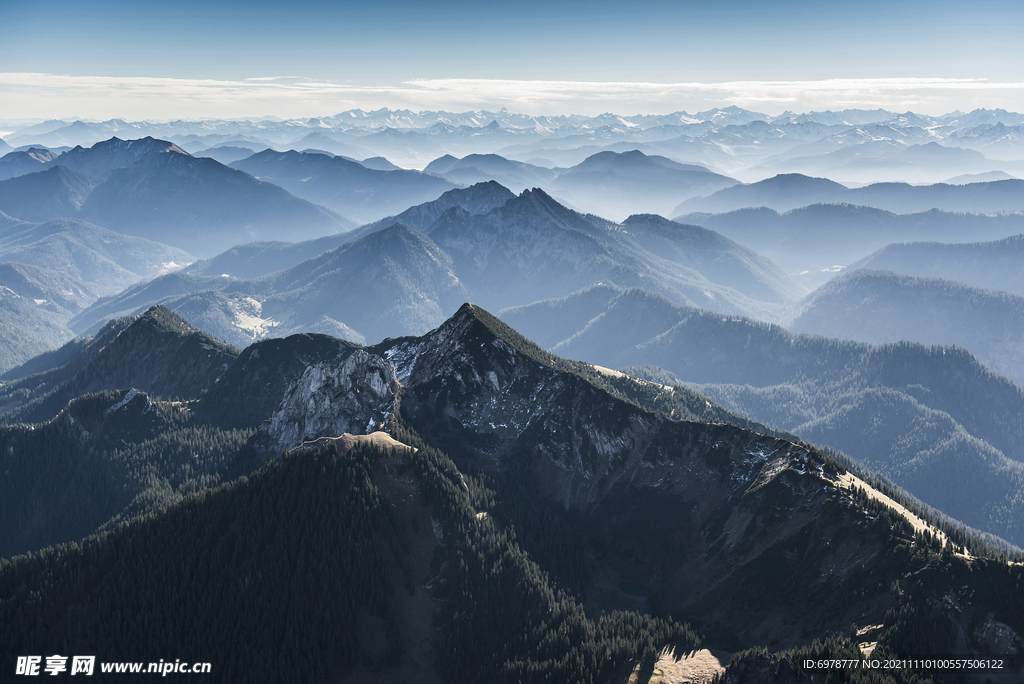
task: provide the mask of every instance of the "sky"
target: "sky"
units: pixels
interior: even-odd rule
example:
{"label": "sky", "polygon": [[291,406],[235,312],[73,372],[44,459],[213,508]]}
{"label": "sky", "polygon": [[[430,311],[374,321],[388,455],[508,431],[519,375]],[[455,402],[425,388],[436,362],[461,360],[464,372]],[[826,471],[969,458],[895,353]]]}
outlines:
{"label": "sky", "polygon": [[0,120],[63,118],[153,120],[181,118],[306,117],[379,107],[459,111],[502,108],[533,114],[665,113],[734,105],[771,114],[857,107],[936,114],[982,107],[1024,110],[1024,3],[994,0],[972,2],[854,2],[717,0],[713,2],[622,0],[492,3],[456,1],[304,2],[126,2],[119,0],[4,0],[0,36]]}

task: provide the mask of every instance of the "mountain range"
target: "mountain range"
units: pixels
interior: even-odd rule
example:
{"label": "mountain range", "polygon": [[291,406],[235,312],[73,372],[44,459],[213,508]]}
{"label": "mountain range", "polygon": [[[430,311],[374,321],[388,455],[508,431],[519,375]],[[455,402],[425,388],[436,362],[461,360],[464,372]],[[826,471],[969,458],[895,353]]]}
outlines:
{"label": "mountain range", "polygon": [[144,239],[122,235],[79,220],[61,219],[39,224],[20,221],[0,213],[0,285],[4,299],[0,322],[6,332],[0,342],[0,375],[45,350],[56,348],[74,336],[69,327],[70,320],[102,296],[116,293],[138,282],[181,267],[195,259],[183,251]]}
{"label": "mountain range", "polygon": [[[1021,233],[1024,229],[1024,213],[1016,212],[995,215],[954,213],[934,209],[907,214],[899,214],[871,207],[846,204],[813,204],[781,213],[766,207],[739,209],[720,214],[693,213],[676,217],[679,222],[700,225],[720,233],[770,258],[800,283],[810,288],[820,285],[844,269],[862,267],[871,253],[897,243],[925,240],[959,244],[967,240],[993,240]],[[887,270],[900,271],[901,267],[889,258]],[[913,275],[948,276],[934,270],[929,273],[907,273]],[[987,287],[999,289],[991,278]]]}
{"label": "mountain range", "polygon": [[[1019,544],[1024,541],[1018,492],[1024,483],[1024,468],[1018,412],[1024,410],[1024,389],[987,369],[964,349],[905,343],[875,346],[815,336],[795,335],[778,326],[681,306],[650,292],[598,286],[565,297],[501,311],[502,319],[556,353],[612,368],[621,368],[665,384],[684,382],[734,412],[844,452],[866,466],[889,477],[921,500],[968,524]],[[669,370],[670,376],[650,375],[655,369]]]}
{"label": "mountain range", "polygon": [[[440,323],[462,301],[472,297],[494,308],[529,303],[553,294],[566,294],[599,281],[652,288],[679,302],[745,314],[779,312],[796,301],[803,291],[768,260],[706,229],[680,225],[657,216],[635,216],[620,225],[571,211],[537,188],[514,197],[498,184],[488,183],[457,191],[398,215],[422,226],[437,215],[421,232],[398,222],[385,226],[379,223],[351,233],[352,239],[332,249],[324,242],[284,246],[262,245],[244,246],[191,269],[209,276],[185,277],[172,274],[134,287],[109,300],[100,300],[71,323],[78,332],[93,330],[108,318],[136,314],[156,302],[177,311],[186,302],[179,297],[213,289],[233,298],[234,304],[217,295],[203,300],[223,313],[241,305],[239,298],[253,301],[233,331],[221,327],[215,332],[236,344],[306,329],[342,335],[354,340],[423,333]],[[244,280],[225,278],[236,266],[248,273],[277,268],[284,270]],[[202,302],[189,298],[189,319],[197,324]],[[329,249],[318,256],[296,263],[308,248]],[[228,313],[215,317],[230,321],[236,314]]]}
{"label": "mountain range", "polygon": [[152,139],[122,141],[115,138],[87,149],[79,146],[46,163],[46,169],[0,182],[0,210],[22,220],[42,222],[60,218],[80,218],[129,235],[153,239],[203,255],[216,253],[240,242],[266,237],[309,238],[348,230],[354,225],[331,211],[295,197],[276,185],[259,182],[247,174],[225,166],[211,159],[195,158],[173,144]]}
{"label": "mountain range", "polygon": [[[465,305],[439,328],[421,337],[389,340],[361,349],[316,335],[261,342],[237,356],[206,360],[213,343],[162,308],[121,326],[91,364],[93,383],[129,364],[96,365],[97,359],[147,358],[164,349],[196,371],[168,385],[162,368],[144,364],[131,370],[133,388],[77,396],[47,423],[1,427],[3,546],[30,547],[98,525],[99,535],[0,562],[0,640],[5,658],[57,639],[73,653],[89,647],[108,658],[143,657],[174,644],[168,656],[218,664],[212,680],[299,681],[300,676],[355,682],[373,673],[432,681],[558,680],[649,681],[655,668],[677,667],[699,646],[732,651],[767,643],[790,650],[799,669],[807,656],[839,657],[870,641],[881,658],[930,647],[979,654],[1020,642],[1020,571],[979,538],[939,520],[880,480],[867,480],[810,445],[725,422],[731,415],[693,392],[613,375],[547,354],[477,306]],[[359,425],[374,415],[357,434],[334,435],[337,425]],[[260,451],[282,436],[288,453]],[[726,674],[751,663],[752,655],[740,654]],[[187,404],[163,399],[167,394],[196,397]],[[45,458],[25,459],[46,441]],[[130,480],[136,496],[113,489]]]}
{"label": "mountain range", "polygon": [[1024,387],[1024,297],[1004,292],[973,287],[951,280],[900,275],[885,271],[857,269],[836,277],[806,297],[792,314],[793,318],[789,328],[795,332],[880,344],[905,340],[937,345],[953,345],[966,348],[986,366]]}
{"label": "mountain range", "polygon": [[672,212],[677,215],[697,212],[722,213],[750,207],[765,207],[783,212],[813,204],[843,203],[868,206],[898,213],[909,213],[936,209],[949,212],[983,213],[1018,212],[1024,207],[1024,180],[1016,179],[955,185],[938,184],[918,186],[898,182],[876,183],[862,187],[850,188],[826,178],[815,178],[797,174],[781,174],[758,182],[728,187],[707,196],[684,201]]}
{"label": "mountain range", "polygon": [[646,155],[636,149],[620,153],[609,151],[593,154],[577,165],[563,171],[547,187],[579,207],[585,207],[588,212],[620,220],[631,214],[642,213],[666,215],[685,198],[713,193],[717,190],[735,185],[738,181],[695,164],[681,164],[661,155]]}
{"label": "mountain range", "polygon": [[117,233],[77,219],[59,219],[39,224],[11,220],[4,225],[0,216],[0,259],[32,265],[58,271],[89,285],[99,295],[112,295],[141,280],[152,278],[187,265],[196,259],[183,250],[142,238]]}
{"label": "mountain range", "polygon": [[309,152],[278,152],[267,150],[234,162],[232,166],[260,179],[279,185],[299,197],[321,204],[361,223],[367,223],[432,199],[457,186],[433,175],[400,169],[391,171],[368,168],[348,158]]}
{"label": "mountain range", "polygon": [[1011,672],[947,675],[932,670],[856,672],[859,683],[1018,680],[1024,671],[1024,554],[1024,384],[1019,246],[1022,221],[1017,138],[1024,116],[996,109],[937,116],[860,110],[770,116],[732,107],[662,116],[533,117],[509,112],[359,112],[290,121],[47,122],[6,135],[16,146],[0,165],[0,660],[66,648],[112,660],[209,660],[214,681],[704,682],[807,684],[836,678],[808,662],[906,658],[927,653],[1006,657]]}
{"label": "mountain range", "polygon": [[0,181],[41,170],[45,164],[56,159],[58,155],[47,149],[30,148],[22,151],[9,151],[0,158]]}
{"label": "mountain range", "polygon": [[[1024,233],[989,242],[954,243],[922,242],[891,244],[850,265],[850,269],[870,269],[891,271],[911,276],[949,279],[980,288],[1005,291],[1024,297]],[[984,234],[971,230],[972,235]]]}
{"label": "mountain range", "polygon": [[459,159],[451,155],[445,155],[432,161],[424,168],[424,172],[441,176],[460,184],[469,185],[492,180],[517,193],[533,187],[547,187],[558,174],[555,170],[532,164],[511,160],[496,154],[471,154]]}
{"label": "mountain range", "polygon": [[[303,150],[316,149],[357,159],[382,155],[402,168],[422,168],[445,153],[460,158],[473,154],[495,154],[537,166],[571,166],[596,153],[637,151],[724,170],[751,179],[785,171],[780,165],[794,157],[819,155],[850,148],[850,156],[872,158],[878,148],[888,150],[889,162],[914,153],[913,147],[927,152],[932,143],[980,152],[988,159],[978,170],[1001,170],[1020,174],[1020,131],[1024,115],[997,109],[935,116],[877,110],[846,110],[769,115],[727,106],[696,113],[678,112],[663,115],[531,116],[505,110],[455,113],[440,111],[379,110],[371,112],[357,110],[303,120],[218,120],[155,122],[128,122],[116,119],[103,122],[49,121],[15,130],[7,139],[12,146],[65,147],[87,145],[116,136],[123,138],[155,137],[189,147],[193,152],[223,144]],[[935,182],[949,176],[947,164],[914,163],[915,182]],[[858,182],[867,175],[855,166],[843,168],[842,178]],[[820,173],[819,167],[796,169]],[[474,177],[462,182],[484,180]]]}

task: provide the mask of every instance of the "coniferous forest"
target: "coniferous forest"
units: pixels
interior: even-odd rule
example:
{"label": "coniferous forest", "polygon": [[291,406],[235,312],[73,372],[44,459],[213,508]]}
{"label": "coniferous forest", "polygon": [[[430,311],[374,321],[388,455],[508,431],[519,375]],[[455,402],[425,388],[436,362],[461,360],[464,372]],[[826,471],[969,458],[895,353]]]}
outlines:
{"label": "coniferous forest", "polygon": [[[0,639],[7,659],[37,653],[98,654],[103,661],[210,662],[213,681],[360,681],[365,677],[468,682],[639,682],[702,647],[734,653],[720,681],[740,682],[797,676],[802,681],[913,682],[967,681],[959,674],[925,668],[896,671],[810,672],[802,662],[856,659],[870,640],[873,660],[920,654],[988,655],[1024,630],[1024,568],[1018,556],[933,511],[837,452],[830,453],[739,418],[688,391],[604,372],[548,354],[484,310],[467,305],[441,328],[425,337],[388,340],[365,350],[392,359],[403,383],[386,426],[391,443],[319,441],[297,449],[268,453],[266,433],[283,407],[242,410],[223,401],[299,355],[318,351],[328,366],[340,366],[357,348],[322,336],[296,336],[235,355],[212,388],[185,400],[152,398],[140,390],[105,390],[75,398],[51,421],[2,427],[5,553],[0,565]],[[533,427],[503,432],[490,417],[498,410]],[[158,331],[172,341],[196,334],[189,326],[163,325]],[[157,311],[124,327],[145,326],[174,314]],[[605,431],[633,447],[603,447]],[[704,482],[694,500],[687,481]],[[587,472],[606,473],[589,485]],[[545,481],[553,466],[564,473]]]}

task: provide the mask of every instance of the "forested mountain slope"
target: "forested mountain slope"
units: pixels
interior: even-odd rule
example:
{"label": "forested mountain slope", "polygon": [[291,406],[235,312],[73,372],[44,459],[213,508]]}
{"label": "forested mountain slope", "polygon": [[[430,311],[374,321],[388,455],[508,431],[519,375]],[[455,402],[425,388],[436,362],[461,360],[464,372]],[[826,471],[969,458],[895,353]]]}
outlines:
{"label": "forested mountain slope", "polygon": [[[47,425],[4,428],[0,464],[23,483],[43,469],[25,455],[40,452],[32,440],[51,440],[48,467],[64,468],[66,483],[90,473],[106,473],[91,484],[164,481],[124,508],[144,515],[77,543],[0,561],[0,640],[5,657],[38,651],[56,639],[73,652],[87,647],[103,661],[176,659],[212,663],[211,681],[308,681],[310,677],[354,682],[371,672],[426,681],[625,681],[631,674],[646,682],[665,645],[686,653],[699,642],[682,620],[695,624],[711,647],[734,649],[766,643],[798,646],[859,621],[880,625],[880,649],[920,649],[922,624],[933,645],[979,653],[995,643],[939,599],[950,594],[1010,639],[1020,640],[1019,573],[1005,562],[953,555],[963,542],[979,554],[992,550],[961,532],[944,547],[940,531],[916,532],[908,519],[868,497],[872,489],[814,447],[720,421],[731,416],[693,392],[604,374],[588,365],[552,357],[479,308],[467,305],[435,331],[421,337],[388,340],[360,351],[328,338],[299,336],[256,344],[233,361],[208,392],[187,404],[159,402],[135,390],[79,397]],[[366,427],[391,433],[317,440],[285,455],[260,453],[260,436],[312,393],[375,394],[381,368],[391,368],[402,395],[399,413]],[[259,414],[224,410],[277,396],[274,418],[242,446]],[[362,424],[377,404],[363,400],[319,409],[353,425]],[[33,526],[75,503],[52,496],[36,500]],[[26,530],[25,507],[4,500],[12,536]],[[678,416],[640,406],[655,399],[675,404]],[[635,400],[608,391],[634,387]]]}
{"label": "forested mountain slope", "polygon": [[945,279],[908,276],[885,271],[858,269],[834,278],[803,300],[794,312],[790,329],[795,332],[880,344],[905,340],[930,344],[964,347],[986,366],[1020,384],[1024,384],[1024,297],[1004,292],[973,287]]}
{"label": "forested mountain slope", "polygon": [[611,367],[658,365],[735,412],[845,452],[869,468],[880,471],[924,501],[973,526],[1004,537],[1018,544],[1023,543],[1021,487],[1024,483],[1024,454],[1021,450],[1024,429],[1018,417],[1024,410],[1024,389],[988,370],[965,350],[908,343],[877,346],[790,333],[778,326],[679,306],[647,291],[594,288],[567,297],[501,312],[506,321],[529,336],[545,329],[551,319],[561,319],[563,339],[546,338],[548,348],[559,354]]}
{"label": "forested mountain slope", "polygon": [[1024,234],[1019,234],[1000,240],[951,244],[932,242],[920,242],[892,244],[850,265],[850,270],[859,269],[885,270],[910,276],[947,279],[986,289],[1006,291],[1024,297]]}

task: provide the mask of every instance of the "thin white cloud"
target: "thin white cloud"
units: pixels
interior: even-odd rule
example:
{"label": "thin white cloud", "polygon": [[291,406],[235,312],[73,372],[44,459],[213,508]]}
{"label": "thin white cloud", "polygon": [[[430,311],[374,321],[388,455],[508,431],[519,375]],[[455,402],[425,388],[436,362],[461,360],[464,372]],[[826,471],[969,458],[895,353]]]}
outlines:
{"label": "thin white cloud", "polygon": [[692,111],[732,104],[774,114],[787,109],[798,111],[853,108],[878,108],[934,114],[985,107],[1024,111],[1024,83],[944,78],[838,79],[811,81],[737,81],[714,83],[597,82],[481,79],[418,79],[392,85],[362,86],[287,77],[256,77],[234,80],[134,77],[89,77],[31,73],[0,73],[0,91],[4,118],[57,117],[159,119],[182,118],[226,118],[269,115],[300,117],[330,114],[352,108],[473,109],[505,107],[527,113],[664,113],[681,110]]}
{"label": "thin white cloud", "polygon": [[994,83],[979,79],[893,78],[889,79],[835,79],[815,81],[738,81],[715,83],[670,83],[534,81],[441,79],[409,81],[408,85],[422,88],[435,96],[472,97],[476,102],[501,101],[546,106],[573,103],[580,105],[575,111],[592,110],[592,105],[604,103],[609,110],[612,103],[643,111],[696,110],[725,103],[743,106],[774,105],[769,113],[781,113],[780,107],[803,111],[826,108],[838,109],[851,107],[868,108],[906,109],[911,104],[926,108],[922,113],[943,113],[959,108],[992,107],[1019,108],[1024,106],[1024,83]]}

